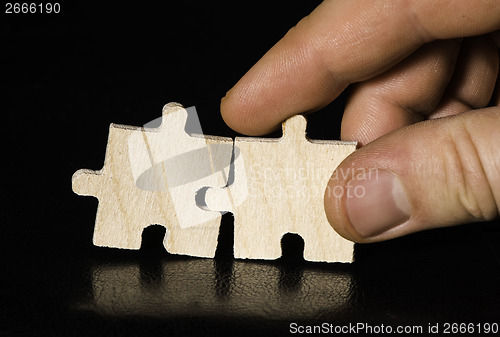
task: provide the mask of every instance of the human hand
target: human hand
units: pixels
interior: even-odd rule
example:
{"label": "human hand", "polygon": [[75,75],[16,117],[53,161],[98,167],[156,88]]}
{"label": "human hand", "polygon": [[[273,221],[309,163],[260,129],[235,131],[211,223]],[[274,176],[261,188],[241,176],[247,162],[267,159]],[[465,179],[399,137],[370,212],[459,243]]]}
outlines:
{"label": "human hand", "polygon": [[[386,240],[422,230],[496,218],[500,208],[500,85],[497,81],[499,67],[500,25],[500,1],[492,0],[478,2],[463,0],[445,1],[327,0],[289,31],[228,93],[221,103],[222,115],[227,124],[236,131],[250,135],[263,135],[277,128],[283,120],[298,113],[313,112],[328,104],[349,86],[350,94],[343,117],[341,132],[342,139],[358,141],[363,146],[341,163],[330,181],[325,194],[325,208],[330,224],[345,238],[358,242],[372,242]],[[332,193],[340,188],[345,190],[357,188],[363,191],[362,196]],[[357,179],[349,172],[374,172],[370,179]],[[486,109],[490,101],[495,106]]]}

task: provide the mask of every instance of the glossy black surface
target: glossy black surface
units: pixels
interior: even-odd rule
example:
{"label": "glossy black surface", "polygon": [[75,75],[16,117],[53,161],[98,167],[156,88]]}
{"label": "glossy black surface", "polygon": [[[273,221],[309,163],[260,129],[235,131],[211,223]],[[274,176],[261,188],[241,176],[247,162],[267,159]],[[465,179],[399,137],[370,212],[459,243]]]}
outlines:
{"label": "glossy black surface", "polygon": [[[103,162],[109,123],[141,125],[159,116],[164,103],[177,100],[187,106],[196,105],[205,133],[226,136],[236,136],[224,124],[218,113],[219,100],[246,70],[293,25],[318,3],[312,2],[292,5],[285,2],[279,7],[248,3],[235,5],[185,2],[160,8],[142,4],[100,7],[85,3],[64,4],[60,16],[13,16],[1,20],[3,50],[0,56],[4,86],[1,104],[3,127],[0,268],[0,336],[84,336],[217,335],[226,331],[237,335],[288,334],[291,321],[306,324],[330,323],[335,325],[363,322],[374,324],[397,325],[455,322],[500,322],[500,238],[498,222],[427,232],[383,243],[356,246],[354,264],[306,263],[301,257],[302,239],[289,235],[283,242],[284,257],[276,261],[242,261],[232,259],[232,215],[224,215],[216,259],[201,259],[170,255],[161,247],[164,230],[156,225],[145,230],[141,251],[125,251],[93,247],[91,243],[97,200],[74,195],[71,190],[71,175],[79,168],[101,169]],[[310,137],[338,139],[342,101],[342,97],[334,104],[311,116],[308,131]]]}

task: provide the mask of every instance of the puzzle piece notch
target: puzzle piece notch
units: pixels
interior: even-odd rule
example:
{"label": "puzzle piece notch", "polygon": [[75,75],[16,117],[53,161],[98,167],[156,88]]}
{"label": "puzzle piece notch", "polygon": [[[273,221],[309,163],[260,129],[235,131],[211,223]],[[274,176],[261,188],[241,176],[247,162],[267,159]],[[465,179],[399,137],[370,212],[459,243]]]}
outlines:
{"label": "puzzle piece notch", "polygon": [[[225,188],[207,188],[205,195],[205,203],[210,210],[229,210],[234,214],[235,222],[234,254],[236,258],[253,259],[275,259],[281,256],[281,239],[287,233],[300,234],[304,241],[304,259],[312,261],[341,262],[351,262],[353,255],[353,243],[343,238],[335,232],[327,220],[323,205],[324,192],[331,175],[340,162],[356,149],[356,142],[323,141],[306,139],[307,122],[304,116],[299,115],[291,118],[283,123],[283,137],[279,139],[251,138],[235,138],[235,149],[244,160],[235,160],[235,183]],[[240,199],[242,189],[248,193],[245,200]]]}
{"label": "puzzle piece notch", "polygon": [[[183,193],[180,186],[173,186],[178,189],[173,193],[168,184],[168,176],[161,180],[166,187],[159,189],[157,176],[148,190],[137,188],[137,178],[147,170],[173,158],[180,154],[206,148],[211,160],[213,151],[218,151],[219,160],[224,160],[226,164],[192,162],[190,167],[185,168],[186,172],[199,166],[217,168],[229,166],[232,153],[233,140],[229,138],[196,136],[192,136],[186,133],[184,128],[187,118],[187,111],[179,104],[171,103],[164,106],[161,125],[157,128],[142,128],[111,124],[103,169],[96,171],[84,169],[76,171],[72,179],[73,190],[78,194],[97,197],[99,201],[94,232],[94,245],[101,246],[134,249],[140,249],[142,230],[153,224],[159,224],[168,228],[164,243],[166,249],[171,253],[213,258],[216,249],[221,217],[220,213],[203,211],[196,205],[194,189],[200,189],[192,184]],[[204,176],[197,180],[201,186],[210,183],[214,186],[223,186],[227,183],[223,172],[218,170],[208,177]],[[201,218],[206,221],[196,226],[182,226],[183,219],[178,219],[181,212],[189,214],[201,214]],[[221,150],[220,145],[225,145]]]}

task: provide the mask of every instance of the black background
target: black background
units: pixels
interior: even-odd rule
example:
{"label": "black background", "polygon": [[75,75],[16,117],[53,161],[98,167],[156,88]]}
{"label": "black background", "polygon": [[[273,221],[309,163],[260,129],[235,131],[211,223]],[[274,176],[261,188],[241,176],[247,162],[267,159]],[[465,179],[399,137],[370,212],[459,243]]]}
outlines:
{"label": "black background", "polygon": [[[319,1],[286,2],[165,2],[161,6],[144,3],[107,5],[81,1],[62,3],[60,14],[3,14],[1,20],[1,63],[3,140],[1,165],[0,336],[207,335],[230,332],[237,335],[273,332],[286,335],[290,323],[315,324],[326,322],[336,325],[363,322],[388,325],[421,324],[426,331],[428,323],[461,322],[500,322],[499,226],[497,222],[437,230],[377,244],[356,246],[354,264],[306,263],[301,258],[301,239],[291,236],[283,240],[284,257],[276,261],[239,261],[232,258],[232,215],[224,215],[216,259],[201,259],[169,255],[162,247],[163,231],[159,226],[145,230],[141,251],[126,251],[93,247],[91,243],[97,200],[75,196],[71,190],[71,176],[79,168],[100,169],[103,164],[109,124],[115,123],[139,126],[160,116],[162,105],[172,101],[197,107],[204,133],[232,137],[238,135],[226,127],[219,114],[220,97],[290,28],[317,5]],[[312,138],[338,139],[343,97],[309,118],[308,135]]]}

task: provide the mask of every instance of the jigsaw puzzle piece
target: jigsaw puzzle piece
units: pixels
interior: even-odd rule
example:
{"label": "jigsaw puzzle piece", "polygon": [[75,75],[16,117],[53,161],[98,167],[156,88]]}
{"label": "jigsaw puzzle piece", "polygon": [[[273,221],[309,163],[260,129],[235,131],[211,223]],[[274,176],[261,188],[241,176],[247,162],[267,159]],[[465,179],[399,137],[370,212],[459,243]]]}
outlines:
{"label": "jigsaw puzzle piece", "polygon": [[283,136],[279,139],[249,138],[235,138],[235,153],[239,152],[240,160],[235,160],[234,183],[223,189],[208,188],[205,195],[205,202],[208,210],[228,210],[234,214],[234,254],[236,258],[253,259],[275,259],[281,256],[281,239],[285,233],[297,233],[304,239],[304,258],[309,261],[352,262],[353,243],[339,236],[330,225],[326,217],[323,200],[325,189],[333,171],[357,147],[355,142],[321,141],[308,140],[305,135],[307,123],[305,117],[299,115],[291,118],[283,123]]}
{"label": "jigsaw puzzle piece", "polygon": [[[73,189],[77,194],[95,196],[99,201],[93,240],[94,245],[121,248],[140,249],[142,230],[152,224],[160,224],[167,228],[164,244],[169,253],[206,257],[214,257],[216,248],[221,216],[220,212],[208,212],[200,209],[195,203],[196,191],[206,185],[222,187],[226,185],[228,168],[231,161],[233,142],[230,138],[191,136],[186,133],[184,128],[188,112],[178,104],[172,103],[164,107],[161,127],[155,129],[124,126],[111,124],[104,166],[101,171],[83,170],[76,171],[72,178]],[[191,213],[187,217],[183,213]]]}
{"label": "jigsaw puzzle piece", "polygon": [[[199,225],[217,217],[217,213],[207,212],[198,207],[194,197],[202,186],[222,187],[227,185],[227,176],[233,150],[233,140],[228,138],[209,136],[202,136],[201,126],[197,118],[191,118],[189,128],[200,135],[189,135],[185,130],[184,126],[188,121],[188,110],[195,115],[194,108],[186,109],[177,104],[170,104],[165,107],[162,122],[158,129],[131,135],[128,142],[131,156],[130,160],[133,173],[137,180],[139,189],[154,190],[169,189],[180,227],[185,228]],[[139,158],[131,157],[139,154],[144,157]]]}

